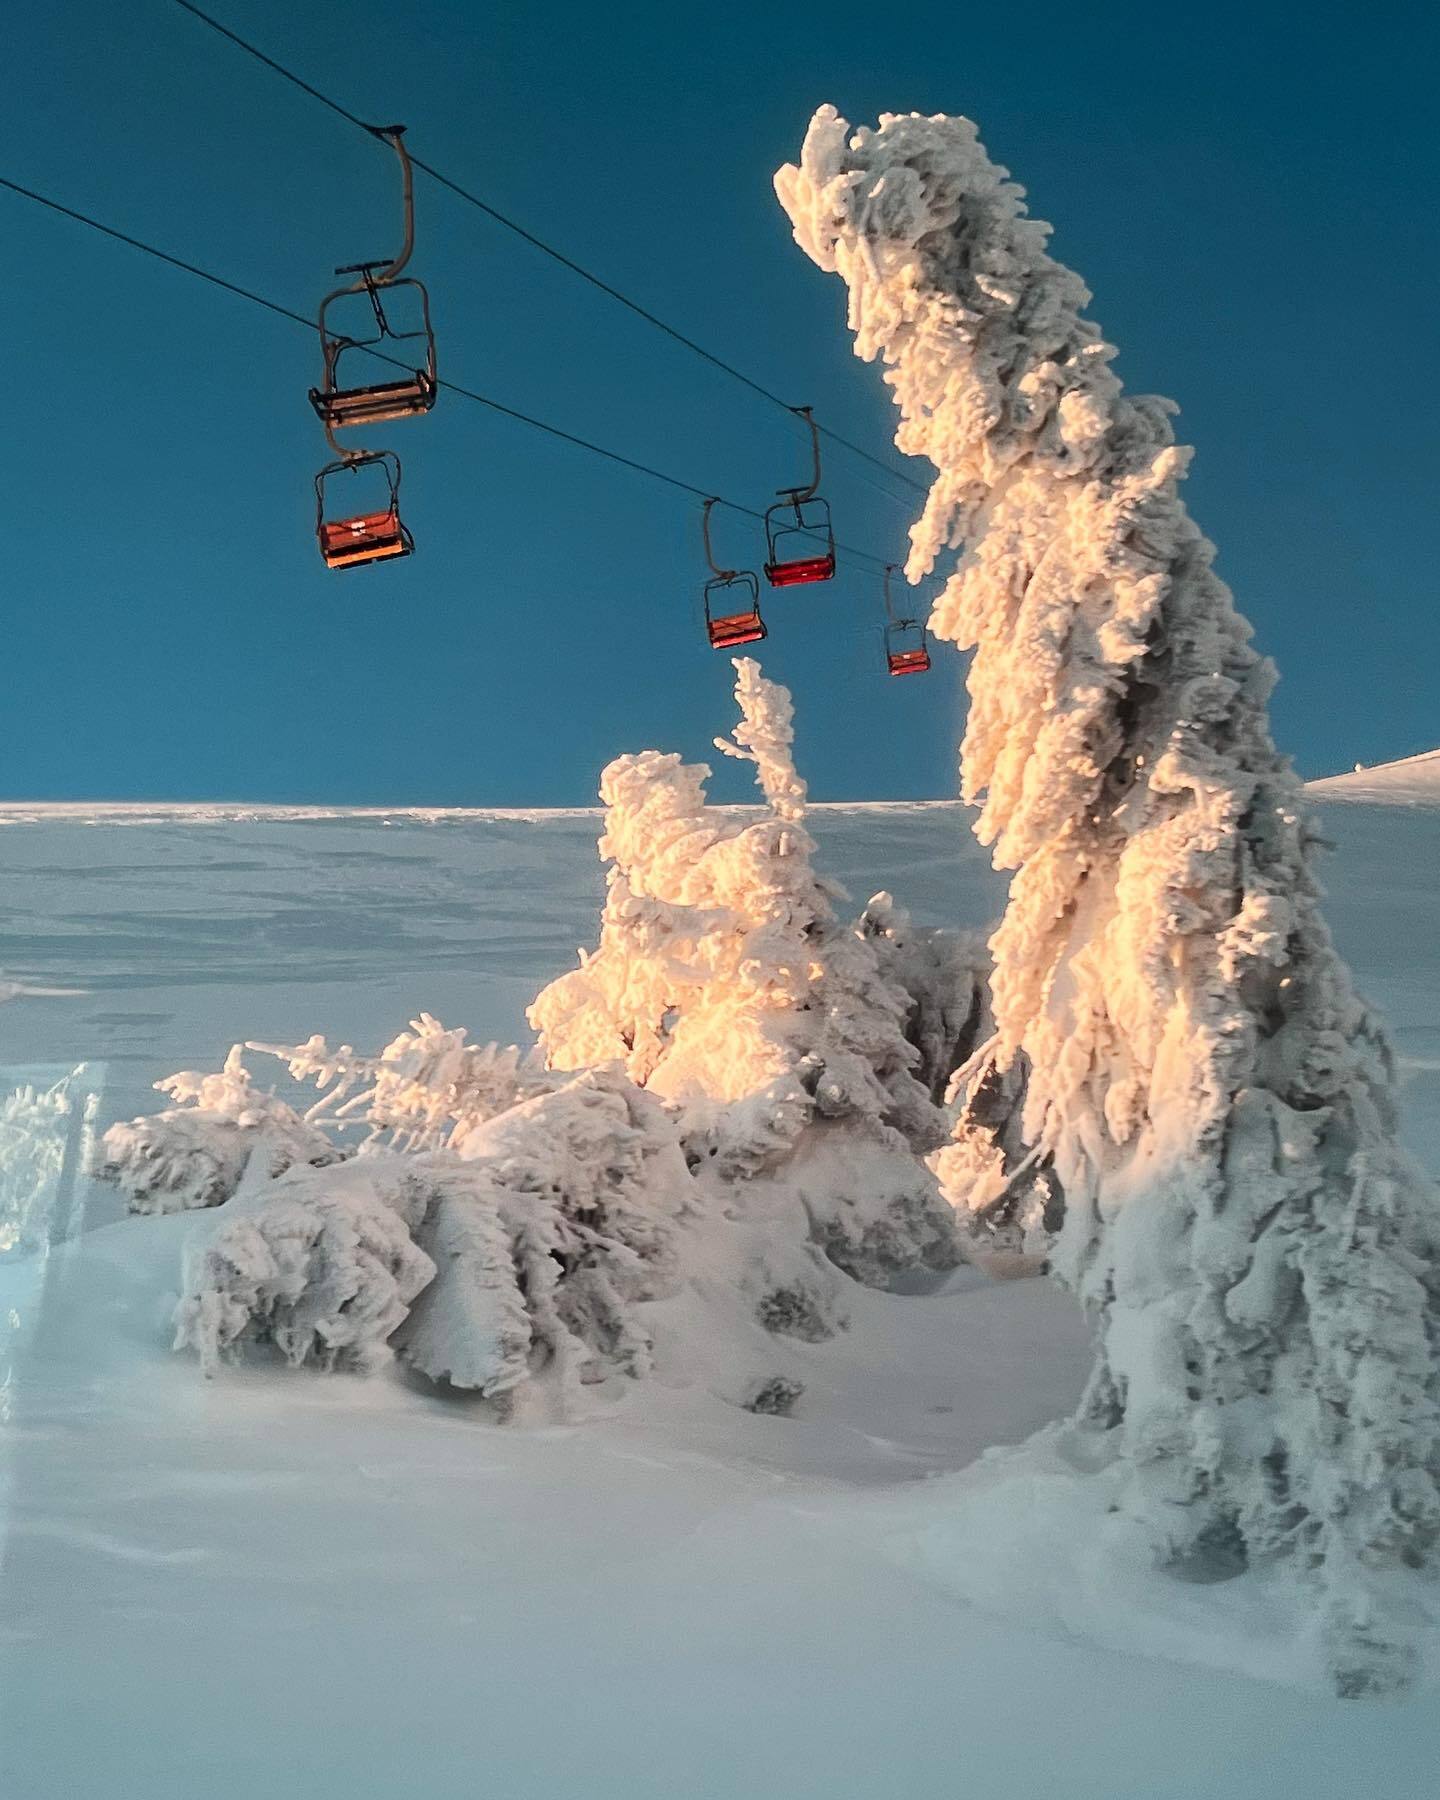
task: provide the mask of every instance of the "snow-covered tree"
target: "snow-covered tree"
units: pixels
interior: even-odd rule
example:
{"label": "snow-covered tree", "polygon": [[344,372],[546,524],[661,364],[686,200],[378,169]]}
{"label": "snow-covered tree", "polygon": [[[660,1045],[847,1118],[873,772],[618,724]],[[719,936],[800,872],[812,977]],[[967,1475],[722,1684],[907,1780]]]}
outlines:
{"label": "snow-covered tree", "polygon": [[[359,1054],[349,1044],[332,1047],[318,1035],[297,1046],[257,1044],[232,1046],[220,1073],[182,1072],[155,1084],[178,1104],[157,1114],[115,1124],[105,1133],[91,1173],[123,1190],[132,1212],[170,1212],[220,1205],[237,1191],[252,1155],[262,1145],[267,1174],[278,1175],[293,1165],[325,1166],[362,1149],[380,1146],[402,1152],[461,1148],[467,1134],[502,1110],[557,1085],[535,1057],[510,1046],[468,1044],[464,1028],[448,1028],[424,1012],[376,1055]],[[257,1086],[244,1061],[245,1050],[280,1058],[295,1081],[315,1083],[321,1097],[303,1114],[275,1092]]]}
{"label": "snow-covered tree", "polygon": [[984,947],[972,936],[921,930],[884,894],[852,925],[836,913],[844,894],[817,873],[795,761],[790,696],[747,661],[736,663],[741,720],[721,750],[754,763],[765,805],[744,815],[706,805],[706,771],[653,751],[619,759],[604,772],[609,886],[599,949],[540,995],[532,1011],[545,1056],[478,1044],[424,1013],[376,1056],[314,1036],[295,1046],[249,1044],[319,1091],[306,1112],[255,1083],[237,1046],[219,1076],[186,1075],[158,1085],[179,1105],[110,1132],[104,1171],[143,1209],[219,1205],[190,1239],[176,1339],[209,1369],[257,1344],[319,1369],[372,1369],[393,1354],[436,1384],[475,1391],[505,1408],[571,1411],[581,1389],[667,1361],[678,1377],[755,1411],[786,1415],[804,1392],[808,1356],[847,1325],[852,1282],[884,1289],[917,1269],[950,1270],[959,1258],[954,1216],[923,1157],[946,1139],[948,1082],[987,1026]]}
{"label": "snow-covered tree", "polygon": [[1433,1561],[1440,1521],[1440,1302],[1434,1190],[1398,1150],[1388,1048],[1335,953],[1319,912],[1311,835],[1296,779],[1272,746],[1265,709],[1273,681],[1178,494],[1189,454],[1174,443],[1169,402],[1123,394],[1079,278],[1046,254],[1047,233],[963,118],[892,116],[858,133],[824,107],[776,187],[804,250],[847,282],[858,355],[882,361],[901,416],[895,442],[937,469],[906,567],[912,581],[964,546],[930,619],[934,633],[974,652],[961,782],[998,864],[1017,872],[994,940],[995,1069],[1029,1063],[1023,1136],[1054,1168],[1065,1198],[1052,1264],[1103,1319],[1102,1353],[1085,1412],[1117,1448],[1130,1493],[1165,1556],[1211,1575],[1251,1560],[1307,1569],[1324,1585],[1328,1651],[1339,1690],[1356,1693],[1404,1679],[1407,1653],[1381,1599],[1391,1572]]}
{"label": "snow-covered tree", "polygon": [[123,1189],[132,1213],[165,1213],[220,1205],[236,1191],[252,1155],[261,1149],[269,1174],[277,1175],[294,1164],[327,1164],[340,1156],[328,1137],[281,1098],[256,1087],[243,1061],[243,1046],[235,1045],[219,1073],[181,1072],[156,1083],[157,1090],[171,1096],[177,1104],[160,1113],[113,1125],[105,1132],[91,1173]]}
{"label": "snow-covered tree", "polygon": [[728,1169],[758,1166],[789,1149],[812,1116],[861,1118],[878,1131],[898,1128],[916,1148],[930,1148],[943,1130],[942,1118],[913,1072],[920,1058],[903,1034],[910,999],[883,976],[872,946],[836,917],[833,902],[842,895],[813,869],[814,842],[805,827],[805,787],[792,761],[793,711],[788,691],[765,678],[752,658],[735,659],[740,719],[732,741],[715,740],[722,753],[752,761],[767,806],[752,823],[706,805],[708,769],[654,751],[618,758],[601,775],[606,818],[599,851],[611,861],[599,948],[540,994],[528,1012],[550,1065],[565,1068],[617,1057],[635,1079],[685,1110],[687,1131]]}
{"label": "snow-covered tree", "polygon": [[45,1253],[65,1223],[57,1214],[64,1201],[61,1191],[68,1144],[77,1112],[81,1115],[83,1140],[89,1140],[96,1098],[85,1090],[86,1065],[82,1064],[46,1088],[23,1082],[7,1094],[0,1093],[0,1259]]}
{"label": "snow-covered tree", "polygon": [[834,908],[842,893],[813,869],[814,842],[805,826],[806,790],[793,761],[793,711],[788,691],[765,678],[752,658],[735,661],[740,722],[718,750],[753,762],[766,806],[752,821],[707,806],[706,769],[654,751],[618,758],[601,776],[606,815],[600,851],[611,862],[599,948],[540,994],[528,1013],[550,1065],[567,1069],[613,1058],[638,1082],[677,1109],[690,1159],[720,1180],[793,1170],[794,1159],[821,1156],[826,1126],[888,1154],[888,1180],[872,1154],[868,1185],[844,1178],[844,1158],[808,1187],[818,1235],[839,1265],[872,1281],[893,1256],[897,1267],[955,1256],[952,1222],[916,1153],[934,1148],[945,1136],[946,1118],[921,1079],[922,1053],[905,1036],[915,999],[883,968],[874,933],[843,923]]}
{"label": "snow-covered tree", "polygon": [[937,1106],[946,1104],[953,1076],[992,1031],[988,993],[991,958],[981,931],[918,927],[888,891],[871,897],[856,923],[856,931],[873,949],[882,977],[906,997],[907,1011],[901,1023],[903,1034],[918,1054],[914,1073]]}
{"label": "snow-covered tree", "polygon": [[539,1381],[562,1408],[582,1385],[649,1371],[650,1336],[634,1308],[669,1292],[677,1277],[673,1224],[691,1183],[673,1126],[662,1107],[614,1070],[576,1073],[468,1131],[461,1151],[373,1149],[332,1167],[293,1167],[275,1179],[248,1174],[246,1184],[190,1253],[176,1319],[178,1348],[194,1348],[208,1368],[249,1344],[274,1345],[291,1363],[364,1370],[394,1350],[429,1379],[512,1403],[521,1387]]}
{"label": "snow-covered tree", "polygon": [[981,932],[915,927],[904,909],[883,892],[870,899],[856,927],[874,946],[883,974],[911,998],[904,1034],[921,1055],[916,1072],[936,1102],[944,1104],[955,1121],[949,1140],[928,1158],[943,1196],[952,1207],[968,1260],[1003,1278],[1042,1272],[1049,1249],[1046,1221],[1053,1218],[1059,1183],[1049,1159],[1028,1145],[1023,1128],[1026,1065],[1022,1054],[1004,1071],[996,1066],[994,1028],[989,998],[990,954]]}

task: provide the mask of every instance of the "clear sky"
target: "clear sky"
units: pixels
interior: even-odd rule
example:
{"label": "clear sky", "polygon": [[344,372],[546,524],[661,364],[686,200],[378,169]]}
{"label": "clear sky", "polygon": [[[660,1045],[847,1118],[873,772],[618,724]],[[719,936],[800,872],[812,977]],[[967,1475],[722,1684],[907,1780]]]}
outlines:
{"label": "clear sky", "polygon": [[[892,427],[878,373],[851,356],[841,287],[795,248],[769,183],[823,100],[860,122],[892,110],[967,112],[1055,229],[1054,253],[1085,275],[1126,385],[1179,399],[1181,437],[1199,449],[1187,496],[1262,644],[1280,663],[1276,735],[1309,774],[1440,744],[1437,498],[1435,7],[1421,3],[1295,9],[1291,4],[879,5],[476,4],[476,0],[212,0],[208,9],[364,117],[407,122],[412,148],[656,312],[882,456]],[[684,496],[445,394],[429,418],[382,428],[402,457],[416,557],[370,571],[326,572],[312,542],[312,478],[325,446],[305,397],[319,361],[307,333],[0,191],[12,381],[6,412],[2,795],[35,798],[240,798],[392,804],[586,804],[610,755],[652,745],[699,756],[730,720],[728,664],[701,641],[698,506]],[[0,91],[0,172],[309,314],[334,265],[387,253],[395,233],[390,154],[163,0],[65,0],[11,11]],[[693,483],[756,505],[804,469],[804,446],[789,420],[419,175],[416,270],[432,287],[444,375]],[[929,797],[952,793],[964,665],[943,645],[930,678],[889,682],[879,666],[877,576],[852,563],[831,586],[774,595],[764,666],[796,691],[802,764],[818,799]],[[827,482],[842,540],[900,559],[909,516],[835,454]],[[723,556],[756,564],[755,526],[730,514],[716,520]],[[744,771],[724,769],[716,791],[738,796]]]}

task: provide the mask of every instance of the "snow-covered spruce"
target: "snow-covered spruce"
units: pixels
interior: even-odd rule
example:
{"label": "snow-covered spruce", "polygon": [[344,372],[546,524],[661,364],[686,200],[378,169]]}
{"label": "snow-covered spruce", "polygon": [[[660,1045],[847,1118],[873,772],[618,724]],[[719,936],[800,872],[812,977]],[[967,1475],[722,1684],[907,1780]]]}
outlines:
{"label": "snow-covered spruce", "polygon": [[[813,869],[814,842],[804,825],[806,790],[793,760],[793,712],[789,694],[743,657],[735,661],[740,721],[721,752],[753,761],[766,806],[752,823],[706,805],[707,769],[652,750],[618,758],[602,774],[605,827],[599,850],[610,861],[599,948],[540,993],[528,1013],[549,1064],[564,1069],[615,1059],[641,1084],[676,1108],[689,1161],[719,1184],[826,1169],[826,1179],[803,1182],[817,1238],[840,1267],[872,1284],[914,1265],[951,1266],[957,1260],[953,1218],[918,1156],[943,1141],[948,1121],[927,1086],[935,1073],[905,1032],[921,1003],[890,973],[899,953],[878,950],[879,924],[858,929],[837,919],[834,903],[845,896]],[[927,1003],[924,1026],[931,1062],[957,1053],[974,1009],[969,982],[946,967],[944,976],[966,990],[960,1020],[955,1003]],[[825,1156],[826,1138],[842,1139],[855,1153]]]}
{"label": "snow-covered spruce", "polygon": [[985,799],[977,831],[1016,877],[993,947],[997,1069],[1029,1059],[1025,1136],[1054,1164],[1065,1198],[1052,1264],[1103,1318],[1103,1348],[1086,1415],[1109,1434],[1162,1555],[1212,1574],[1247,1559],[1303,1569],[1322,1584],[1331,1675],[1342,1693],[1384,1689],[1407,1678],[1405,1635],[1383,1601],[1395,1572],[1433,1562],[1440,1525],[1440,1304],[1434,1191],[1397,1149],[1389,1054],[1381,1030],[1354,994],[1319,913],[1311,834],[1295,778],[1271,742],[1265,709],[1273,680],[1177,493],[1189,456],[1173,442],[1168,401],[1123,395],[1079,277],[1048,257],[1047,234],[964,118],[891,116],[858,133],[824,107],[776,188],[807,254],[846,280],[858,355],[882,360],[901,415],[895,442],[937,468],[906,567],[912,581],[964,544],[930,620],[936,634],[974,652],[961,779],[966,799]]}
{"label": "snow-covered spruce", "polygon": [[648,1371],[650,1340],[634,1306],[668,1293],[677,1278],[672,1223],[690,1182],[672,1125],[661,1107],[615,1070],[581,1072],[468,1132],[462,1152],[373,1150],[331,1168],[298,1169],[248,1188],[216,1216],[216,1229],[190,1253],[177,1318],[177,1347],[194,1348],[208,1366],[248,1343],[273,1344],[291,1363],[366,1369],[395,1347],[404,1361],[432,1380],[497,1398],[539,1379],[562,1399],[579,1385]]}
{"label": "snow-covered spruce", "polygon": [[260,1149],[268,1174],[277,1175],[293,1165],[322,1165],[335,1161],[340,1154],[327,1136],[280,1098],[256,1087],[243,1062],[243,1046],[235,1045],[218,1074],[181,1072],[156,1083],[157,1090],[171,1096],[178,1104],[159,1113],[112,1125],[105,1133],[92,1169],[95,1178],[117,1185],[126,1195],[130,1212],[167,1213],[219,1205],[234,1195],[253,1153]]}
{"label": "snow-covered spruce", "polygon": [[904,995],[907,1005],[900,1029],[918,1055],[913,1071],[936,1105],[946,1105],[954,1074],[993,1030],[989,1007],[990,956],[983,932],[917,927],[889,892],[883,891],[869,899],[854,928],[873,950],[883,980]]}

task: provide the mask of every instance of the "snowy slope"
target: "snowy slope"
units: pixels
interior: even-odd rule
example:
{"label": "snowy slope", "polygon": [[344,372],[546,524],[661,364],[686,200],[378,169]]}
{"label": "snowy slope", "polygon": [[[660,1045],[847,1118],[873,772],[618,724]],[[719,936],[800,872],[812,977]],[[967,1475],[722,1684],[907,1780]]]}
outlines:
{"label": "snowy slope", "polygon": [[[1429,1795],[1440,1748],[1433,1696],[1372,1710],[1209,1669],[1193,1590],[1163,1619],[1130,1594],[1113,1595],[1114,1647],[1101,1623],[1116,1568],[1098,1558],[1083,1594],[1071,1560],[1016,1569],[993,1557],[983,1525],[959,1542],[947,1529],[952,1472],[1064,1412],[1086,1373],[1085,1333],[1062,1295],[1039,1282],[992,1287],[965,1273],[931,1296],[859,1295],[841,1351],[828,1350],[795,1419],[753,1418],[695,1387],[650,1384],[598,1423],[503,1431],[402,1385],[253,1370],[206,1382],[165,1350],[164,1320],[189,1219],[112,1220],[114,1203],[79,1186],[85,1241],[0,1262],[17,1337],[7,1395],[0,1790],[10,1800],[76,1795],[347,1800],[402,1793],[444,1800],[706,1796],[1022,1796],[1062,1781],[1067,1798]],[[233,1038],[335,1037],[375,1045],[422,1007],[483,1037],[517,1035],[524,1003],[593,936],[601,885],[593,815],[343,813],[317,808],[0,808],[0,964],[16,993],[0,1007],[0,1099],[29,1069],[87,1062],[100,1125],[153,1104],[146,1084],[175,1067],[215,1067]],[[1407,1070],[1411,1142],[1440,1169],[1440,814],[1357,805],[1330,811],[1332,921],[1366,988],[1390,1013]],[[1003,894],[953,805],[816,809],[823,859],[859,899],[887,885],[925,922],[984,922]],[[41,1182],[57,1219],[74,1169],[63,1150]]]}
{"label": "snowy slope", "polygon": [[1397,761],[1318,780],[1309,784],[1309,792],[1320,801],[1387,805],[1440,806],[1440,750],[1434,750]]}

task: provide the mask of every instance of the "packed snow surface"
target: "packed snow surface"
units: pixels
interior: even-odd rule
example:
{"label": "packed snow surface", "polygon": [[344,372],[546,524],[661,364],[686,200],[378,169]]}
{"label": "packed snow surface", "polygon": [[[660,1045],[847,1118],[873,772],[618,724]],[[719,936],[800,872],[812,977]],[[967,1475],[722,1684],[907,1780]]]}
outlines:
{"label": "packed snow surface", "polygon": [[[602,890],[596,815],[13,805],[1,809],[0,1280],[12,1338],[5,1395],[0,1790],[10,1800],[87,1795],[236,1800],[262,1792],[318,1800],[699,1796],[1023,1796],[1061,1784],[1068,1800],[1431,1795],[1440,1746],[1433,1692],[1394,1706],[1348,1706],[1297,1688],[1272,1623],[1210,1589],[1158,1588],[1106,1526],[1066,1508],[1061,1444],[1036,1446],[1027,1520],[991,1505],[985,1449],[1019,1441],[1073,1407],[1089,1366],[1086,1334],[1069,1300],[1043,1281],[992,1284],[965,1270],[925,1294],[854,1293],[849,1330],[815,1357],[816,1375],[791,1419],[750,1415],[695,1381],[654,1380],[584,1425],[496,1427],[480,1407],[422,1396],[393,1372],[368,1380],[252,1366],[206,1380],[167,1348],[187,1215],[118,1218],[118,1200],[75,1176],[84,1136],[158,1105],[149,1084],[179,1068],[217,1069],[232,1041],[379,1043],[423,1010],[484,1038],[525,1040],[524,1005],[594,937]],[[1329,917],[1365,992],[1391,1020],[1406,1079],[1407,1141],[1440,1170],[1440,813],[1352,803],[1327,810]],[[815,809],[821,863],[860,901],[885,886],[925,924],[992,922],[1004,895],[955,805]],[[59,1104],[44,1096],[82,1062]]]}

